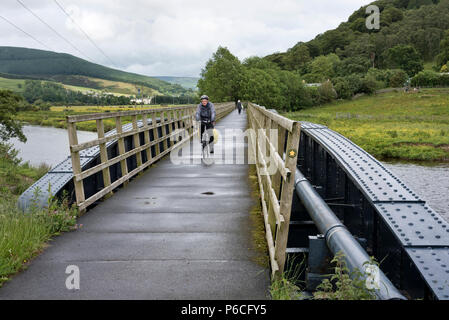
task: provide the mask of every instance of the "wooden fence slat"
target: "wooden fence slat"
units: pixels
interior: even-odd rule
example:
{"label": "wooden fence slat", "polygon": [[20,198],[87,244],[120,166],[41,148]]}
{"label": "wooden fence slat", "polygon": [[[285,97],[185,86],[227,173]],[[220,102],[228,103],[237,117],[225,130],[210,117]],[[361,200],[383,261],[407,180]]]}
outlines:
{"label": "wooden fence slat", "polygon": [[[124,138],[119,138],[118,141],[118,148],[119,156],[121,156],[125,154],[125,149]],[[124,159],[120,161],[121,165],[121,176],[123,177],[128,175],[128,170],[127,163],[126,159]],[[122,124],[120,115],[115,118],[116,122],[116,133],[121,134],[123,129],[122,128]]]}
{"label": "wooden fence slat", "polygon": [[[144,145],[148,145],[150,141],[150,137],[149,133],[150,127],[149,129],[147,114],[143,114],[142,116],[144,135]],[[151,151],[150,147],[145,149],[146,157],[147,161],[149,161],[152,157]]]}
{"label": "wooden fence slat", "polygon": [[[139,133],[137,133],[133,135],[134,149],[140,148],[140,140]],[[135,116],[132,116],[132,120],[133,130],[137,132],[138,130],[137,115],[133,115]],[[142,164],[142,156],[141,152],[136,153],[137,167],[140,167]]]}
{"label": "wooden fence slat", "polygon": [[[294,174],[293,177],[289,177],[283,184],[281,193],[282,193],[281,197],[280,210],[281,214],[286,222],[280,226],[276,239],[276,257],[281,271],[284,270],[286,250],[287,246],[291,208],[294,189]],[[292,127],[292,132],[288,134],[287,151],[292,150],[296,150],[296,155],[292,157],[288,155],[285,158],[286,167],[292,172],[296,172],[297,158],[297,152],[300,140],[300,122],[295,122]]]}
{"label": "wooden fence slat", "polygon": [[[106,163],[108,161],[108,157],[106,143],[102,143],[99,145],[100,151],[100,159],[102,164]],[[110,186],[111,184],[111,180],[109,167],[102,169],[103,175],[103,183],[105,188]],[[102,119],[97,119],[99,120],[96,120],[98,139],[100,140],[100,139],[104,138],[105,134],[104,129],[104,124]],[[112,195],[111,193],[108,195]],[[75,172],[74,175],[76,176]]]}
{"label": "wooden fence slat", "polygon": [[[85,201],[85,197],[84,190],[83,181],[74,181],[75,193],[77,205]],[[75,175],[81,173],[81,169],[80,158],[79,152],[71,152],[71,158],[73,173]],[[68,128],[69,144],[71,145],[78,144],[78,140],[76,127],[76,123],[69,123]]]}

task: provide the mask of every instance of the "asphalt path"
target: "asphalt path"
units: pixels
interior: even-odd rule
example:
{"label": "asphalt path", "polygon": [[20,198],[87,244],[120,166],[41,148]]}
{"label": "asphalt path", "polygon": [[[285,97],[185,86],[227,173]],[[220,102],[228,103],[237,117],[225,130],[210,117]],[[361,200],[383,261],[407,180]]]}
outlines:
{"label": "asphalt path", "polygon": [[[15,276],[0,289],[0,299],[216,299],[268,299],[269,270],[254,262],[256,253],[253,249],[251,239],[251,222],[249,214],[255,200],[251,198],[248,180],[247,144],[225,134],[226,129],[245,130],[247,124],[246,113],[240,114],[235,110],[216,124],[221,137],[215,146],[214,163],[205,165],[201,160],[198,137],[177,150],[176,157],[167,156],[114,194],[110,199],[102,202],[78,219],[81,228],[54,238],[44,252],[31,262],[28,268]],[[79,289],[73,288],[75,272],[69,266],[79,271]],[[230,151],[234,151],[232,157],[226,157]]]}

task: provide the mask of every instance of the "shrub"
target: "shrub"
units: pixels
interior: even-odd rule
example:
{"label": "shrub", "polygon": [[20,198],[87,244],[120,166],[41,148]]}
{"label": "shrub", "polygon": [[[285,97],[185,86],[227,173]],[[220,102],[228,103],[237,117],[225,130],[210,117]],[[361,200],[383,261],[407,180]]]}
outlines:
{"label": "shrub", "polygon": [[320,96],[320,101],[323,103],[331,102],[337,98],[337,94],[333,86],[331,81],[326,81],[322,83],[320,87],[318,87],[318,92]]}
{"label": "shrub", "polygon": [[365,281],[363,277],[364,275],[361,271],[357,270],[350,272],[342,253],[338,252],[330,263],[335,264],[334,273],[329,279],[324,279],[318,287],[316,292],[314,292],[314,299],[319,300],[375,300],[376,298],[374,290],[370,290],[366,288]]}
{"label": "shrub", "polygon": [[375,80],[375,78],[368,76],[367,76],[362,79],[361,84],[360,92],[362,92],[370,95],[375,93],[376,91],[380,86],[379,82]]}
{"label": "shrub", "polygon": [[334,79],[334,87],[337,94],[338,98],[343,99],[347,99],[352,97],[354,93],[349,82],[346,78],[342,77]]}
{"label": "shrub", "polygon": [[445,82],[446,84],[446,79],[445,75],[441,75],[438,73],[433,71],[427,70],[425,70],[420,72],[411,79],[411,85],[414,86],[427,86],[431,87],[440,85],[444,85]]}
{"label": "shrub", "polygon": [[388,86],[391,87],[400,87],[404,86],[404,85],[407,80],[408,76],[406,72],[401,69],[396,69],[394,70],[390,70],[392,71],[388,79]]}

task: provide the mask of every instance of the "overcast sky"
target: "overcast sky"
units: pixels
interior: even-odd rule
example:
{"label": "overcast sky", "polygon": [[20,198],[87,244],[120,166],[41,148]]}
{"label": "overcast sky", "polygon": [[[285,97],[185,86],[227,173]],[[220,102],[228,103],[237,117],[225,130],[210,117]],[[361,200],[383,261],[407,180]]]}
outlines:
{"label": "overcast sky", "polygon": [[[350,14],[373,0],[280,0],[274,1],[258,0],[185,0],[56,0],[62,5],[75,21],[108,56],[107,58],[91,43],[71,20],[65,15],[53,0],[0,0],[0,16],[8,19],[43,43],[54,51],[69,53],[94,62],[123,70],[147,75],[198,76],[202,68],[219,45],[227,47],[242,60],[250,56],[262,56],[278,51],[284,51],[301,41],[311,40],[318,34],[337,27],[341,22],[346,21]],[[0,45],[47,49],[0,18]],[[75,46],[79,51],[75,49],[47,27],[22,6],[18,1],[23,3]]]}

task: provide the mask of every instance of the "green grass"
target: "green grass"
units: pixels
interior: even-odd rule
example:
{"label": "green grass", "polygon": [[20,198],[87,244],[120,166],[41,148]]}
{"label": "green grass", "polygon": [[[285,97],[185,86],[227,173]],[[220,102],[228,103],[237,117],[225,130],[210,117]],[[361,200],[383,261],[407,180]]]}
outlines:
{"label": "green grass", "polygon": [[373,96],[367,96],[351,101],[343,101],[290,113],[283,113],[287,117],[296,120],[308,121],[325,125],[348,138],[374,156],[382,160],[392,160],[390,159],[425,161],[449,161],[449,89],[424,89],[417,93],[392,92]]}
{"label": "green grass", "polygon": [[14,92],[19,92],[19,93],[23,92],[25,81],[26,80],[18,79],[9,79],[0,77],[0,89],[5,90],[10,90]]}
{"label": "green grass", "polygon": [[27,164],[19,163],[14,152],[4,144],[0,144],[0,287],[15,274],[28,266],[29,261],[42,251],[51,237],[61,232],[70,230],[75,227],[77,211],[68,207],[67,202],[59,203],[54,200],[49,201],[48,207],[44,209],[32,208],[30,212],[25,214],[18,209],[17,204],[18,196],[35,181],[47,172],[49,168],[43,165],[38,168],[32,167]]}

